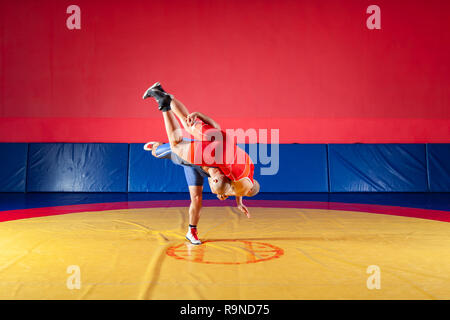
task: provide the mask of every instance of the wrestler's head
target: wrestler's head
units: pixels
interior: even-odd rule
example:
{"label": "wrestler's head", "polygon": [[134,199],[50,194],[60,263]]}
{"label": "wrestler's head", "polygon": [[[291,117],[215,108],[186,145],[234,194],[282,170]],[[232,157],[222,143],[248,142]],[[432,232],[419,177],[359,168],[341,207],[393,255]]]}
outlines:
{"label": "wrestler's head", "polygon": [[258,194],[260,190],[260,186],[259,183],[255,178],[254,180],[253,187],[250,189],[246,196],[251,197],[252,197]]}
{"label": "wrestler's head", "polygon": [[224,194],[231,188],[231,184],[229,179],[219,170],[217,169],[212,169],[214,170],[209,170],[210,177],[208,178],[208,182],[210,186],[212,192],[219,195]]}

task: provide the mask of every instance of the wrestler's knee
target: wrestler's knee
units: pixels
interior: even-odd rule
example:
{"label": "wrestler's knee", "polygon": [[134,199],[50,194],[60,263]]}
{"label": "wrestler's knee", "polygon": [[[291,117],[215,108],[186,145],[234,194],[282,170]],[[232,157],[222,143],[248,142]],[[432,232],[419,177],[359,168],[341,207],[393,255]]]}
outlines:
{"label": "wrestler's knee", "polygon": [[202,196],[200,195],[195,195],[191,197],[191,205],[198,209],[201,209],[202,207]]}
{"label": "wrestler's knee", "polygon": [[170,141],[169,141],[172,148],[175,147],[183,141],[183,137],[181,136],[182,137],[178,136],[173,137]]}

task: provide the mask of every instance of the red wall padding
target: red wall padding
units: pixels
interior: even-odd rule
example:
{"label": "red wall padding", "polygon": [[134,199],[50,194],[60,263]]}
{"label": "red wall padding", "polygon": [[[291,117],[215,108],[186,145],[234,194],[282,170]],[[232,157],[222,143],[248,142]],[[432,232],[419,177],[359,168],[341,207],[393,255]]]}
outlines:
{"label": "red wall padding", "polygon": [[[147,87],[157,81],[186,104],[189,109],[201,111],[211,116],[225,127],[280,129],[280,138],[282,143],[391,142],[450,142],[450,19],[450,0],[378,0],[374,2],[359,0],[279,0],[207,0],[122,1],[79,0],[73,1],[49,0],[6,0],[0,2],[1,51],[0,106],[0,141],[21,142],[141,142],[152,140],[166,140],[162,118],[153,102],[143,102],[140,98]],[[68,30],[66,26],[66,7],[76,3],[81,9],[81,30]],[[366,7],[376,3],[381,9],[381,30],[368,30],[366,26]]]}

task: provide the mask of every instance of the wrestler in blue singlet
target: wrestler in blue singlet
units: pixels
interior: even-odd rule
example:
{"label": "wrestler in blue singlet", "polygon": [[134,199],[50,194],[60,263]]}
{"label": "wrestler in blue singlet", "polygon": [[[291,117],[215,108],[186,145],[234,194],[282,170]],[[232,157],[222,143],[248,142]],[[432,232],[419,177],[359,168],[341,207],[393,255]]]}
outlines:
{"label": "wrestler in blue singlet", "polygon": [[155,154],[157,158],[162,159],[171,159],[174,164],[181,165],[184,169],[186,179],[188,186],[203,186],[205,176],[206,178],[210,176],[200,167],[187,162],[182,159],[177,155],[171,151],[170,145],[168,142],[157,147]]}

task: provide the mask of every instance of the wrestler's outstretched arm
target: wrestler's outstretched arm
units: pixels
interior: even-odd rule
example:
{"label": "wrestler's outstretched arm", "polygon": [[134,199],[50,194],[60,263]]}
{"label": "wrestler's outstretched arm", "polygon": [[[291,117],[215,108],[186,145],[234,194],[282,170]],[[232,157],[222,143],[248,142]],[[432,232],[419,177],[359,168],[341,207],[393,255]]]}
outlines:
{"label": "wrestler's outstretched arm", "polygon": [[244,205],[242,201],[242,197],[238,196],[236,196],[236,201],[237,207],[241,212],[245,213],[248,218],[251,218],[248,208]]}
{"label": "wrestler's outstretched arm", "polygon": [[217,196],[219,200],[225,200],[230,196],[235,196],[236,200],[237,208],[242,212],[249,218],[251,217],[248,209],[243,203],[243,197],[237,194],[235,189],[236,185],[234,185],[231,181],[230,186],[230,188],[223,194],[218,194]]}

